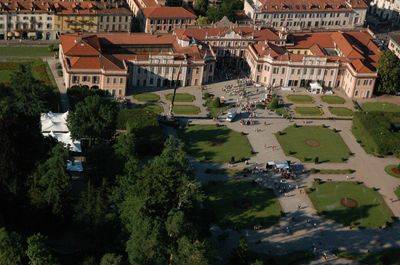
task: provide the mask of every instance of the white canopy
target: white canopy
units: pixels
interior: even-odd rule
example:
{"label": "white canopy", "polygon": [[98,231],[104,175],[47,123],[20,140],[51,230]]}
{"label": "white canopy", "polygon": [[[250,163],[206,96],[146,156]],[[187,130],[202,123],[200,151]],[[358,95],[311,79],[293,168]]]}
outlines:
{"label": "white canopy", "polygon": [[42,113],[41,116],[41,124],[42,132],[69,132],[69,130],[67,126],[67,122],[68,112],[62,113],[57,113],[50,112],[46,113]]}
{"label": "white canopy", "polygon": [[318,82],[314,81],[315,82],[311,82],[310,85],[310,92],[314,94],[321,94],[322,92],[322,87]]}
{"label": "white canopy", "polygon": [[82,152],[81,145],[81,141],[79,140],[73,140],[69,132],[67,133],[49,132],[51,133],[43,133],[44,136],[50,136],[54,138],[58,141],[64,143],[70,150],[74,152],[80,153]]}

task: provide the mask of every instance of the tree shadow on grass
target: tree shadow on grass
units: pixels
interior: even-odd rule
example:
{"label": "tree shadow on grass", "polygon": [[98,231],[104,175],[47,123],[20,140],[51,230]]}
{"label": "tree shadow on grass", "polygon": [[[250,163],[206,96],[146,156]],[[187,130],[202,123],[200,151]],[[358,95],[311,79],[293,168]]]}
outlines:
{"label": "tree shadow on grass", "polygon": [[[280,207],[272,190],[265,189],[252,182],[236,181],[229,181],[231,182],[219,183],[211,183],[205,187],[206,194],[213,198],[207,201],[207,206],[213,214],[213,221],[222,227],[226,228],[231,227],[238,229],[241,228],[252,228],[255,226],[269,227],[277,223],[282,215],[279,210],[273,209],[266,209],[274,204],[278,207]],[[273,211],[269,213],[268,211]]]}
{"label": "tree shadow on grass", "polygon": [[[184,133],[184,139],[188,148],[189,152],[194,155],[201,160],[213,160],[217,155],[217,151],[210,150],[210,148],[215,148],[219,146],[223,147],[222,146],[228,141],[229,137],[230,130],[226,128],[218,128],[220,129],[206,130],[200,129],[192,130]],[[203,144],[208,146],[201,148],[195,146],[198,144]]]}
{"label": "tree shadow on grass", "polygon": [[375,207],[379,207],[379,204],[371,204],[369,205],[363,205],[356,208],[348,209],[341,209],[326,211],[321,211],[320,214],[328,218],[333,220],[338,223],[340,223],[346,226],[350,226],[351,225],[356,226],[360,226],[361,228],[362,220],[369,217],[370,215],[369,211],[373,208]]}

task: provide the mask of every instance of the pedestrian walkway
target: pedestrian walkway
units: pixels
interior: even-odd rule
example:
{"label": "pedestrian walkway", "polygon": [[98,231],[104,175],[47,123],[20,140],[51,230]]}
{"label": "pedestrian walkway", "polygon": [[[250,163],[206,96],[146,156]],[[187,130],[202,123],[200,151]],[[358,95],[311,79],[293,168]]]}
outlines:
{"label": "pedestrian walkway", "polygon": [[69,110],[69,102],[67,94],[67,90],[64,84],[64,82],[63,78],[58,76],[58,71],[56,66],[58,62],[59,61],[55,59],[50,57],[48,57],[44,59],[48,64],[52,74],[56,82],[60,95],[60,112],[65,112]]}

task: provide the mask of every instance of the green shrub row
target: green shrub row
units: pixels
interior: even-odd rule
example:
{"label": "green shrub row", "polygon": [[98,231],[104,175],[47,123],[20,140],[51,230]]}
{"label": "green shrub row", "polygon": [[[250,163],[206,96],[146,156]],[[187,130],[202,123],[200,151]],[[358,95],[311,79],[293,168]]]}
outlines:
{"label": "green shrub row", "polygon": [[396,126],[400,125],[400,113],[372,112],[367,113],[363,112],[356,112],[353,118],[353,131],[357,130],[357,139],[364,147],[366,151],[381,156],[390,155],[394,154],[398,157],[400,154],[400,132],[396,130]]}

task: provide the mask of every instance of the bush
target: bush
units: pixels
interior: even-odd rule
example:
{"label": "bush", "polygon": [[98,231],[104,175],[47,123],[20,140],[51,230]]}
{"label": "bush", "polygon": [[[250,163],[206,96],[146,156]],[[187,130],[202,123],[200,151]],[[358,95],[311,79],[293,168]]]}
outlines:
{"label": "bush", "polygon": [[205,100],[211,98],[212,96],[213,95],[207,92],[206,92],[204,93],[202,98]]}
{"label": "bush", "polygon": [[60,77],[64,76],[63,75],[63,71],[61,70],[57,70],[57,75]]}
{"label": "bush", "polygon": [[376,112],[358,112],[354,114],[353,121],[353,132],[355,128],[359,131],[358,135],[359,140],[364,144],[368,152],[370,152],[378,156],[383,156],[393,154],[400,154],[400,132],[394,128],[400,119],[400,113]]}
{"label": "bush", "polygon": [[217,108],[221,107],[221,102],[219,97],[216,97],[212,102],[212,106]]}
{"label": "bush", "polygon": [[268,105],[268,109],[273,110],[275,110],[279,108],[280,106],[278,97],[275,95],[269,103]]}

